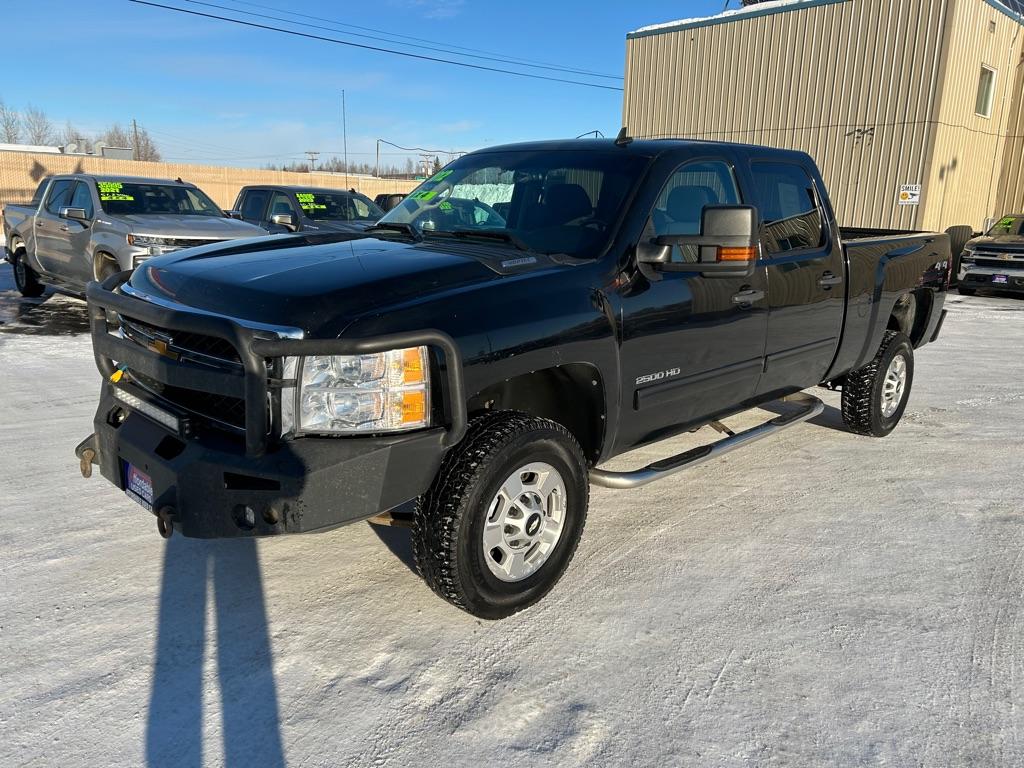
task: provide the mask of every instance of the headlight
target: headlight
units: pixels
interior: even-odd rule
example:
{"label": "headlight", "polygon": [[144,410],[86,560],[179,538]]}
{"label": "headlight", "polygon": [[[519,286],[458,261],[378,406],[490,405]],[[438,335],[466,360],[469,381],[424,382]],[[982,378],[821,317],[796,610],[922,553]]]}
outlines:
{"label": "headlight", "polygon": [[170,245],[170,238],[154,236],[144,235],[128,234],[127,240],[130,245],[144,246],[165,245]]}
{"label": "headlight", "polygon": [[282,432],[304,432],[341,434],[404,431],[428,426],[430,421],[429,382],[429,357],[425,346],[365,355],[343,356],[316,356],[286,359],[284,367],[285,378],[295,378],[299,387],[283,389],[282,394]]}
{"label": "headlight", "polygon": [[965,248],[962,254],[961,259],[961,263],[974,263],[975,259],[975,251],[970,248]]}

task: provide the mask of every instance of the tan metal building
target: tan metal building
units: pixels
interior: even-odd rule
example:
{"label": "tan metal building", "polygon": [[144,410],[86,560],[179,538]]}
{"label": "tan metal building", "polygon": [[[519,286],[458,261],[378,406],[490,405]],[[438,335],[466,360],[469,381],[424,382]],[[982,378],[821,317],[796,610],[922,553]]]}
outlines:
{"label": "tan metal building", "polygon": [[690,19],[647,27],[628,34],[623,121],[634,137],[681,137],[763,144],[806,151],[818,160],[842,225],[902,229],[942,229],[963,223],[981,229],[989,218],[1024,209],[1024,17],[1014,9],[1019,3],[990,0],[776,0],[707,18]]}

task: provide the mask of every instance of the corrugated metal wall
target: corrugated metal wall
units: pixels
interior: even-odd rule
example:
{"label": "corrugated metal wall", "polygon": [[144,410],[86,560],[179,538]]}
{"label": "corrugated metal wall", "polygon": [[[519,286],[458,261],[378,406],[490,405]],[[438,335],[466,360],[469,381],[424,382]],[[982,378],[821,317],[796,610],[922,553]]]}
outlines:
{"label": "corrugated metal wall", "polygon": [[[1020,133],[1020,77],[1019,66],[1024,26],[989,4],[978,0],[953,0],[951,21],[941,75],[940,97],[937,104],[935,136],[927,178],[926,227],[936,227],[943,222],[967,222],[980,229],[986,218],[1000,215],[1020,205],[1018,182],[1015,198],[999,188],[1005,170],[1020,178],[1021,151],[1007,151],[1012,135]],[[975,113],[982,64],[997,72],[991,116],[987,118]]]}
{"label": "corrugated metal wall", "polygon": [[[1000,45],[1007,45],[1006,33],[1021,26],[981,0],[812,0],[796,9],[651,34],[641,32],[628,38],[623,122],[635,137],[683,137],[756,143],[808,151],[819,163],[843,225],[902,229],[942,228],[963,222],[980,226],[990,207],[973,186],[954,186],[947,171],[942,186],[934,185],[943,162],[932,162],[931,149],[936,138],[936,115],[952,116],[964,94],[946,95],[942,89],[946,41],[954,27],[967,49],[978,25]],[[985,163],[979,161],[989,145],[981,143],[969,152],[954,153],[962,173],[992,177],[991,150]],[[897,205],[900,184],[924,184],[921,207]],[[973,70],[975,90],[980,63],[964,55],[956,75],[966,84]],[[944,154],[963,138],[953,133],[941,139]],[[997,33],[988,33],[987,18],[998,17]],[[942,189],[957,196],[955,202],[941,200]],[[975,93],[971,92],[966,109],[973,116]]]}

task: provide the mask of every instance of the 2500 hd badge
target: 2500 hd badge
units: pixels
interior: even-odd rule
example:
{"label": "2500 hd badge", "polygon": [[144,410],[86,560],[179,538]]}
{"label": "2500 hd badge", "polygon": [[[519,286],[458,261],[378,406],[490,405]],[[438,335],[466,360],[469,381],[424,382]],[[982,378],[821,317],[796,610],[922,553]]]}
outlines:
{"label": "2500 hd badge", "polygon": [[[194,248],[148,260],[139,268],[88,286],[92,342],[105,379],[91,434],[77,449],[85,475],[95,463],[107,480],[152,510],[162,533],[208,538],[266,536],[321,531],[362,520],[407,522],[412,528],[416,565],[428,585],[450,603],[483,618],[502,618],[538,601],[558,582],[576,551],[588,513],[590,484],[627,490],[667,477],[815,417],[824,406],[804,389],[821,385],[842,391],[842,416],[851,431],[881,437],[897,427],[911,394],[915,351],[939,336],[948,281],[949,238],[941,233],[891,234],[844,242],[815,163],[804,153],[729,144],[631,140],[624,132],[616,141],[560,141],[498,147],[464,155],[364,232],[295,234]],[[759,426],[628,472],[602,468],[614,456],[779,399],[789,401]],[[146,341],[168,338],[169,358]]]}

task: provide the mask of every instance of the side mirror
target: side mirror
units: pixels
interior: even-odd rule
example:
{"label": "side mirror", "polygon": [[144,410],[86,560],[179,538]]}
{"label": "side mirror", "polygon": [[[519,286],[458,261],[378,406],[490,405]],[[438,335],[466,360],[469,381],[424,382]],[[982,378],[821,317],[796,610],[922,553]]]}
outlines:
{"label": "side mirror", "polygon": [[234,209],[226,211],[226,215],[230,218],[240,220],[242,219],[242,212],[239,210]]}
{"label": "side mirror", "polygon": [[[637,260],[662,271],[687,272],[698,271],[709,277],[739,277],[752,275],[758,258],[758,217],[756,207],[738,206],[707,206],[703,209],[700,235],[665,235],[657,237],[650,243],[641,243],[637,248]],[[676,245],[681,246],[687,245],[696,246],[699,252],[699,259],[697,263],[670,262],[671,248]]]}
{"label": "side mirror", "polygon": [[294,215],[290,214],[277,214],[272,216],[271,223],[284,227],[292,231],[296,231],[297,227]]}
{"label": "side mirror", "polygon": [[78,221],[84,223],[90,221],[84,208],[70,207],[61,207],[59,210],[59,217],[61,218]]}

